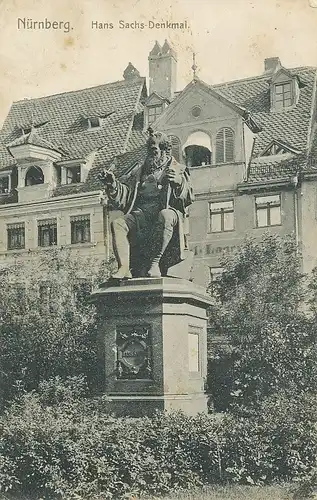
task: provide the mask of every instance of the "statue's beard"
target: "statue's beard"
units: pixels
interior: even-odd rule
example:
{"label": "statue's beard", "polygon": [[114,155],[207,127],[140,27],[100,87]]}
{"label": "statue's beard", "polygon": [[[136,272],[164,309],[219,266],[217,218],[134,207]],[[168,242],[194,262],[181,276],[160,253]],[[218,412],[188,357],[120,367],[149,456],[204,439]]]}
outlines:
{"label": "statue's beard", "polygon": [[152,173],[161,168],[164,167],[168,159],[165,155],[157,156],[148,155],[145,161],[144,166],[144,170],[146,174],[148,174]]}

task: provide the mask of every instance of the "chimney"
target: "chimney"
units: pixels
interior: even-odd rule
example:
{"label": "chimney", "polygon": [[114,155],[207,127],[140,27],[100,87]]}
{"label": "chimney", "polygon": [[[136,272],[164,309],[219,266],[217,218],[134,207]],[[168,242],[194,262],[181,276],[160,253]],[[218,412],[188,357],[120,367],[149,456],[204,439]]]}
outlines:
{"label": "chimney", "polygon": [[266,58],[264,61],[264,73],[267,73],[272,74],[276,72],[282,67],[279,57],[272,57],[270,58]]}
{"label": "chimney", "polygon": [[148,58],[149,62],[149,92],[150,96],[154,91],[161,96],[166,98],[171,101],[176,90],[177,53],[176,53],[167,40],[166,39],[162,47],[161,47],[159,43],[156,41],[154,46],[150,53]]}
{"label": "chimney", "polygon": [[133,66],[131,62],[130,61],[128,65],[126,68],[123,73],[123,76],[125,80],[129,80],[140,77],[140,74],[138,70]]}

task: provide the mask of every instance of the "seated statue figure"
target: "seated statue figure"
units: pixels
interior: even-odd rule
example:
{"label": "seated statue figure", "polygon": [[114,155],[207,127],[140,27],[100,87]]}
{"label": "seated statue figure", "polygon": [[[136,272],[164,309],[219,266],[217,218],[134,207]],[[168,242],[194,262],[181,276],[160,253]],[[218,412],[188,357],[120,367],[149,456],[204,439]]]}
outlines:
{"label": "seated statue figure", "polygon": [[101,179],[105,187],[105,191],[115,208],[122,211],[124,215],[119,217],[112,221],[111,228],[113,248],[119,269],[111,278],[120,280],[143,276],[158,277],[167,274],[168,268],[178,263],[186,257],[186,230],[184,230],[184,223],[187,216],[187,207],[193,202],[193,194],[188,168],[178,162],[171,156],[171,145],[166,135],[149,129],[149,138],[147,142],[147,155],[145,161],[130,178],[128,183],[119,181],[112,171],[104,170]]}

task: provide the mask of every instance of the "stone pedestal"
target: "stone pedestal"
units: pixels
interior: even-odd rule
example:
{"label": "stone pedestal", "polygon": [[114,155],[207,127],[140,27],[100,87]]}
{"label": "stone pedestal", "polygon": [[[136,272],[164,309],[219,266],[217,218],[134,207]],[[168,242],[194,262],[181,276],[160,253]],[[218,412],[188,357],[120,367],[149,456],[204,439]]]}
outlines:
{"label": "stone pedestal", "polygon": [[99,334],[101,354],[105,364],[105,381],[104,392],[110,399],[113,412],[118,415],[138,416],[151,414],[156,410],[182,410],[191,415],[207,410],[207,399],[203,389],[207,374],[207,356],[206,309],[211,302],[204,289],[186,280],[174,278],[137,278],[121,282],[117,287],[107,284],[93,293],[92,297],[98,308],[100,319]]}

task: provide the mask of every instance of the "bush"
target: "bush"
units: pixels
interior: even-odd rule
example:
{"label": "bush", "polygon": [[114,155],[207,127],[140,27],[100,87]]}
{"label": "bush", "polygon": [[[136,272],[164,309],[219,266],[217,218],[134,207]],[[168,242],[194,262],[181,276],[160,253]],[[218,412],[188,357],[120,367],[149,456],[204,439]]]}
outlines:
{"label": "bush", "polygon": [[115,418],[109,414],[106,400],[83,398],[84,379],[73,379],[64,384],[58,379],[41,385],[40,393],[25,394],[16,401],[0,420],[1,435],[0,446],[0,478],[2,491],[8,491],[15,498],[30,497],[37,499],[104,499],[123,498],[129,495],[153,495],[208,484],[227,482],[262,484],[280,480],[289,481],[298,480],[313,470],[317,448],[316,417],[313,410],[316,402],[308,395],[298,401],[290,401],[284,396],[266,401],[263,405],[261,415],[248,417],[233,415],[200,415],[192,417],[180,413],[158,414],[152,418]]}
{"label": "bush", "polygon": [[[225,256],[222,261],[223,271],[221,278],[209,288],[215,299],[210,315],[210,330],[212,337],[221,337],[224,341],[218,350],[211,344],[211,358],[210,365],[216,370],[227,360],[231,362],[230,375],[223,384],[226,391],[223,395],[228,401],[228,407],[232,412],[259,406],[266,397],[286,391],[291,395],[308,389],[315,391],[317,384],[317,345],[316,324],[317,284],[317,272],[312,274],[312,281],[308,289],[308,278],[302,275],[296,245],[292,238],[281,238],[275,235],[267,234],[259,241],[247,239],[234,255]],[[219,384],[214,394],[215,404],[219,401]],[[214,392],[212,384],[210,392]],[[222,346],[228,346],[225,351]]]}
{"label": "bush", "polygon": [[109,264],[105,262],[101,265],[93,259],[76,258],[66,250],[53,249],[40,255],[31,253],[27,259],[20,258],[0,273],[0,408],[17,394],[22,384],[27,390],[37,389],[39,382],[55,376],[74,376],[83,373],[87,375],[91,388],[96,386],[101,371],[98,362],[96,334],[97,336],[97,324],[96,308],[87,300],[91,286],[95,286],[107,276]]}

